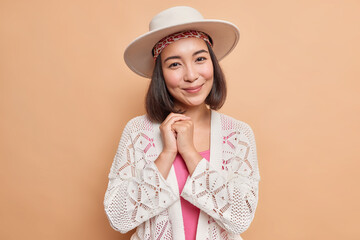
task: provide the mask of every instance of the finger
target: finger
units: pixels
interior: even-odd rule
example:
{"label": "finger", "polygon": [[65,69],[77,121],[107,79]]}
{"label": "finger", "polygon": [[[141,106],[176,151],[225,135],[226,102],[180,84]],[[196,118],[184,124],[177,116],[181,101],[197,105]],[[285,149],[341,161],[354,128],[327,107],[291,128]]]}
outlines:
{"label": "finger", "polygon": [[179,121],[175,122],[171,125],[171,129],[175,131],[176,132],[178,132],[180,130],[190,129],[192,125],[192,121],[190,120],[182,120],[184,121]]}
{"label": "finger", "polygon": [[188,117],[183,114],[175,113],[170,113],[163,122],[165,124],[167,124],[171,119],[175,117],[180,117],[184,118]]}
{"label": "finger", "polygon": [[167,119],[165,119],[165,121],[161,124],[165,127],[166,126],[170,126],[176,122],[179,121],[189,120],[190,118],[184,115],[182,115],[178,114],[180,115],[175,115],[171,116]]}
{"label": "finger", "polygon": [[191,125],[192,123],[193,122],[189,119],[185,119],[180,121],[176,121],[172,124],[175,125],[173,124],[180,125]]}
{"label": "finger", "polygon": [[172,132],[175,138],[176,140],[177,138],[177,132],[176,131],[172,129]]}
{"label": "finger", "polygon": [[172,129],[170,130],[174,131],[173,125],[179,123],[180,123],[187,120],[187,118],[179,117],[174,117],[167,122],[167,125],[164,126],[164,128],[168,129]]}

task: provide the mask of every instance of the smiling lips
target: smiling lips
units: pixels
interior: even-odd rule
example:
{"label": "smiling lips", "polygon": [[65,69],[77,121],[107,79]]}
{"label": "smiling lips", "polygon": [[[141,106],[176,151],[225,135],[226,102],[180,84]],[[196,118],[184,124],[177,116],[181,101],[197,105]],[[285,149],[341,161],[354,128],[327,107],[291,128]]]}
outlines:
{"label": "smiling lips", "polygon": [[200,91],[203,85],[204,84],[200,85],[188,88],[187,88],[182,89],[189,93],[196,93]]}

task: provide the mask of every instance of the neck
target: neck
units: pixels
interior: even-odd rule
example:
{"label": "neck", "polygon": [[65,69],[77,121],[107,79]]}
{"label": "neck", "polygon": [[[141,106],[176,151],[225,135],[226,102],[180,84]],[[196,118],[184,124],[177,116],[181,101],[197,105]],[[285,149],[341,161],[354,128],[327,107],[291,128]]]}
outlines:
{"label": "neck", "polygon": [[202,104],[202,105],[189,108],[188,107],[184,113],[184,115],[185,115],[191,118],[194,123],[199,123],[199,122],[203,123],[208,121],[205,120],[209,120],[211,115],[211,113],[210,109],[207,108],[206,104]]}

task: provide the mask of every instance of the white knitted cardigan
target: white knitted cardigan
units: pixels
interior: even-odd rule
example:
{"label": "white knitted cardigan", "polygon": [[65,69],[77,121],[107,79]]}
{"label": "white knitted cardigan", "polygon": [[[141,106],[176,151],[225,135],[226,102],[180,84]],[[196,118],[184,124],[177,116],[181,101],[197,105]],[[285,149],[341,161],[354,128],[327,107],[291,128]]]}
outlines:
{"label": "white knitted cardigan", "polygon": [[[124,233],[132,229],[137,228],[131,239],[170,239],[181,240],[185,239],[179,192],[174,166],[170,171],[168,177],[164,179],[153,162],[162,150],[162,144],[159,125],[151,122],[144,115],[130,120],[124,129],[109,175],[109,181],[104,201],[105,210],[112,227],[116,230]],[[241,239],[240,234],[247,229],[253,219],[258,200],[258,184],[260,179],[258,167],[255,140],[252,130],[247,124],[212,110],[211,117],[211,134],[210,163],[203,158],[191,176],[187,180],[181,195],[185,199],[200,209],[196,239],[204,240],[217,239]]]}

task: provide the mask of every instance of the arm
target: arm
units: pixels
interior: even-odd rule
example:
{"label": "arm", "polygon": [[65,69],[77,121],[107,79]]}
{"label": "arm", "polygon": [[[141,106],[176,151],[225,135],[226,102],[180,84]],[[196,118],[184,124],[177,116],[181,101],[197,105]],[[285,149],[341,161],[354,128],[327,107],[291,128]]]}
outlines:
{"label": "arm", "polygon": [[257,204],[258,198],[258,188],[259,176],[254,135],[250,127],[243,123],[240,128],[229,134],[230,137],[224,142],[222,147],[225,153],[223,153],[223,164],[220,171],[204,159],[200,161],[192,175],[188,179],[181,195],[187,200],[208,214],[223,228],[227,231],[234,234],[240,234],[248,228],[253,218]]}
{"label": "arm", "polygon": [[132,122],[129,122],[123,132],[109,175],[109,181],[107,190],[105,196],[104,203],[105,211],[112,227],[116,230],[124,233],[136,227],[145,221],[159,214],[170,206],[179,196],[174,193],[153,162],[145,159],[141,159],[142,155],[139,151],[144,152],[138,144],[138,137],[140,133],[133,138],[131,136]]}

